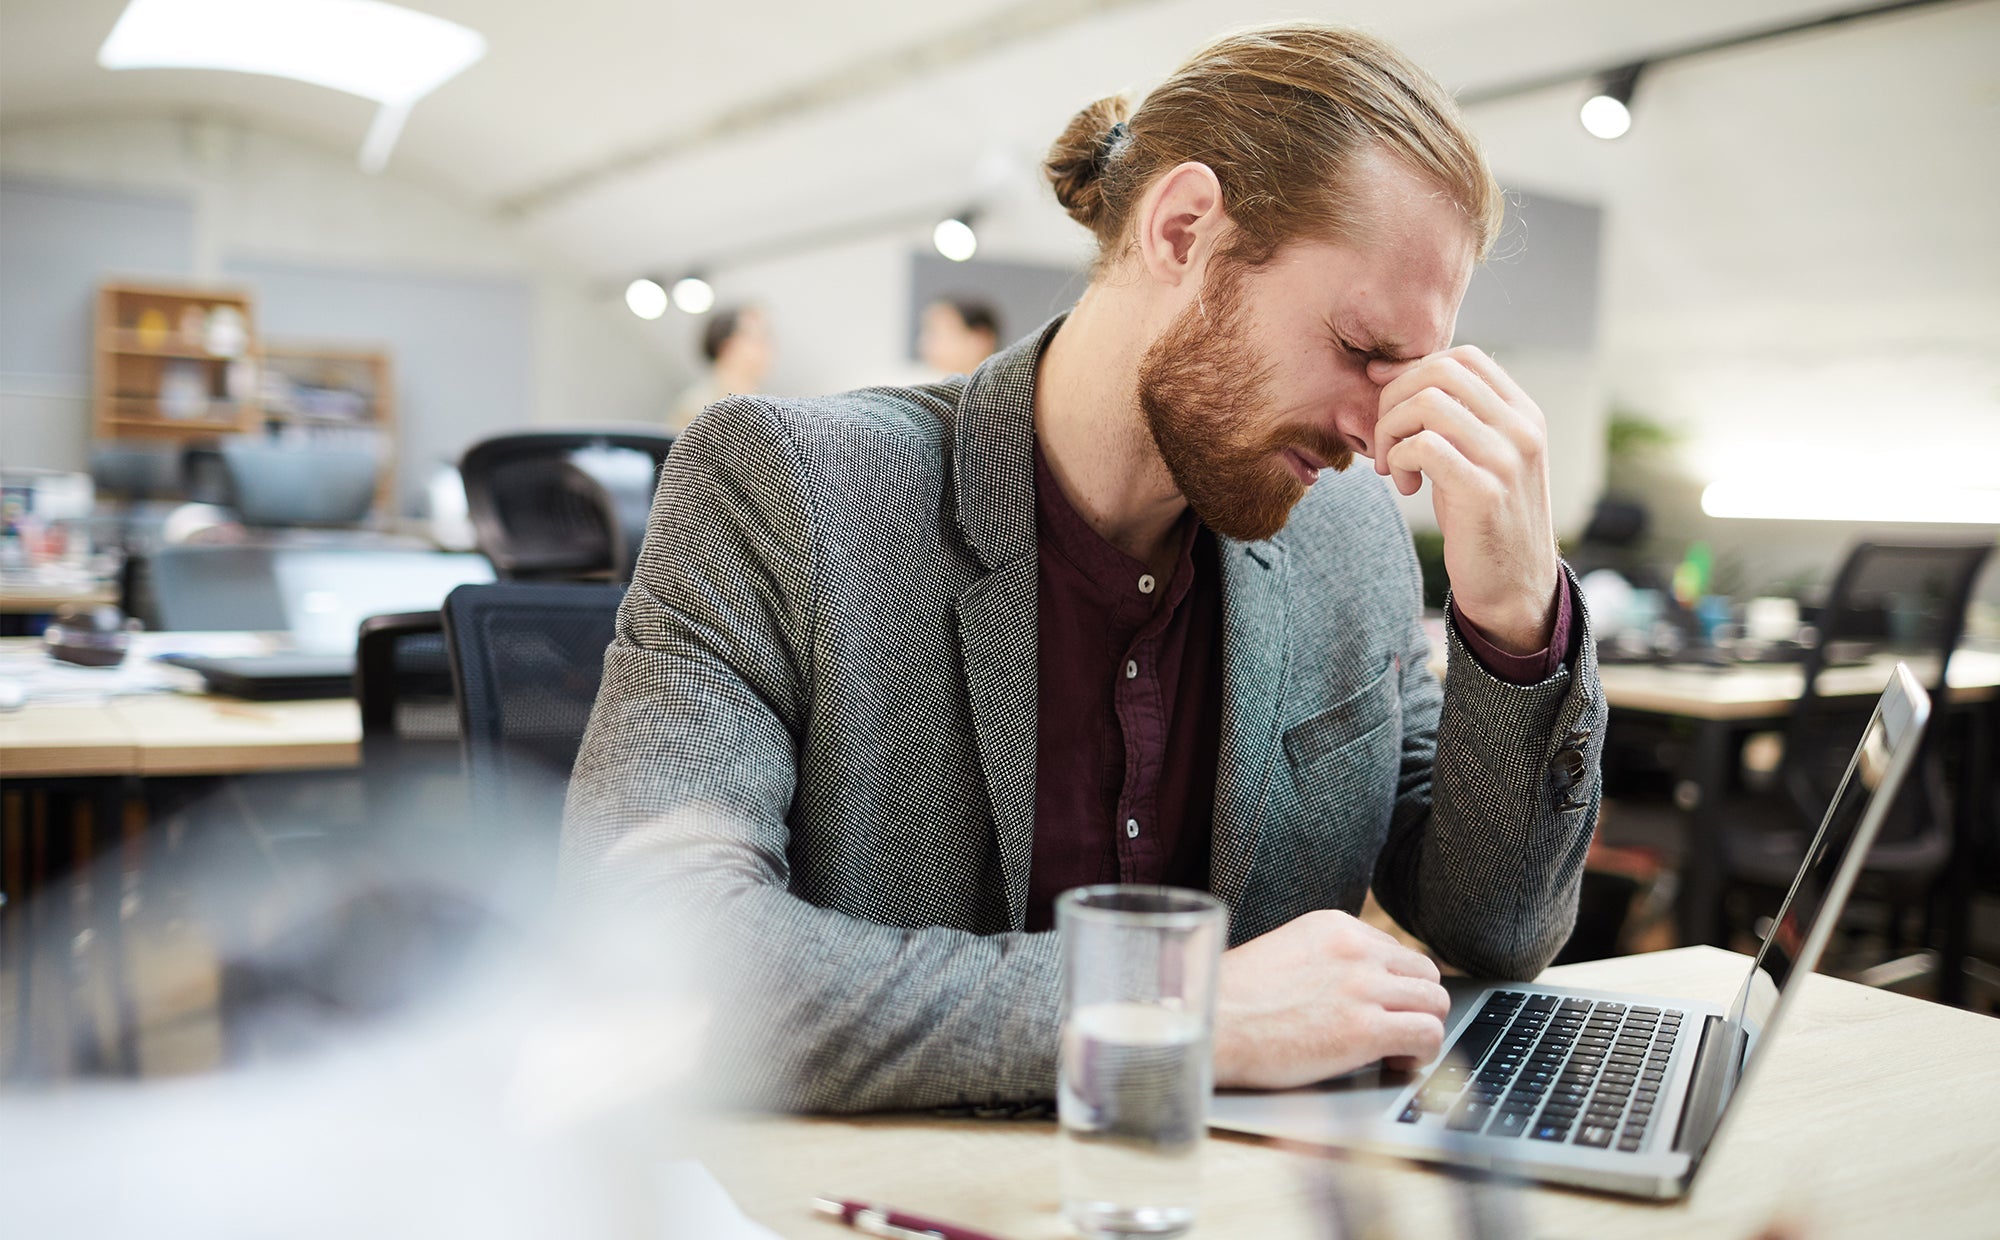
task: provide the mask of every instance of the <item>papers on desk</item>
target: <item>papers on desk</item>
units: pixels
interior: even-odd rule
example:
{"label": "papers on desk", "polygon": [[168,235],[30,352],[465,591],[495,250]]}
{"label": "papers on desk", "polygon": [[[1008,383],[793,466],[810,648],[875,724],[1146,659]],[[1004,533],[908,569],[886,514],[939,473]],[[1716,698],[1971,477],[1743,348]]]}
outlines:
{"label": "papers on desk", "polygon": [[777,1234],[747,1218],[708,1169],[698,1160],[684,1159],[666,1163],[662,1180],[665,1220],[664,1235],[671,1240],[777,1240]]}
{"label": "papers on desk", "polygon": [[195,672],[156,661],[161,654],[182,653],[218,657],[271,653],[280,639],[268,634],[229,632],[135,633],[125,660],[116,667],[92,668],[60,662],[48,656],[38,642],[0,649],[0,702],[16,701],[44,705],[92,705],[118,696],[201,691],[203,682]]}

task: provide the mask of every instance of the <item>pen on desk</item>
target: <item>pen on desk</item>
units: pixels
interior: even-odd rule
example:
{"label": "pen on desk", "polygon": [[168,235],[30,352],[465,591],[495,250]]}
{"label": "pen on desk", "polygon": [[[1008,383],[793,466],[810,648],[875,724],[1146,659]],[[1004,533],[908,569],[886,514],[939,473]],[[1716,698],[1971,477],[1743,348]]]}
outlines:
{"label": "pen on desk", "polygon": [[862,1233],[891,1240],[999,1240],[988,1233],[920,1217],[878,1203],[822,1198],[815,1198],[812,1205],[816,1212],[832,1220],[841,1222]]}

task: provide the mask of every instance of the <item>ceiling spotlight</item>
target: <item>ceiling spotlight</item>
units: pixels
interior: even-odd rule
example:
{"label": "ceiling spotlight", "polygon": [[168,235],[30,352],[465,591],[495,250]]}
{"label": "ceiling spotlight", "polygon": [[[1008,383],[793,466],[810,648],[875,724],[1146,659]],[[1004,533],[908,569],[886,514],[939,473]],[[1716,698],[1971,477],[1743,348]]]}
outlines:
{"label": "ceiling spotlight", "polygon": [[1632,121],[1630,107],[1637,81],[1644,65],[1636,63],[1608,73],[1601,81],[1598,89],[1580,106],[1580,121],[1587,132],[1600,139],[1613,140],[1622,136],[1630,129]]}
{"label": "ceiling spotlight", "polygon": [[666,289],[655,279],[642,277],[631,282],[625,290],[625,300],[628,307],[635,315],[645,320],[655,320],[663,315],[668,305],[668,295]]}
{"label": "ceiling spotlight", "polygon": [[672,291],[672,303],[685,313],[692,315],[704,314],[714,306],[716,297],[713,287],[704,279],[696,275],[689,275],[676,282]]}
{"label": "ceiling spotlight", "polygon": [[945,219],[937,224],[933,233],[933,242],[940,255],[954,262],[963,262],[973,257],[977,250],[978,240],[970,221],[971,212],[963,212],[958,216]]}

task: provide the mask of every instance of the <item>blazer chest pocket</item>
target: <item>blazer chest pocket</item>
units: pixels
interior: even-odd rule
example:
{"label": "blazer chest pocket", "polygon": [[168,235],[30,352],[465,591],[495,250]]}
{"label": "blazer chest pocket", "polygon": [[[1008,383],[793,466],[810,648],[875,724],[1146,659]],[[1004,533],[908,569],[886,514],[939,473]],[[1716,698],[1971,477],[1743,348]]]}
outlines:
{"label": "blazer chest pocket", "polygon": [[1273,787],[1268,817],[1259,839],[1260,897],[1274,924],[1314,908],[1359,910],[1394,812],[1401,746],[1400,663],[1393,658],[1361,688],[1288,729],[1283,736],[1284,762]]}
{"label": "blazer chest pocket", "polygon": [[1367,764],[1369,756],[1386,740],[1389,750],[1400,748],[1400,656],[1390,656],[1381,672],[1368,684],[1319,713],[1289,728],[1282,739],[1286,754],[1303,789],[1313,781],[1309,777],[1328,767],[1337,779],[1346,763],[1339,760],[1349,756]]}

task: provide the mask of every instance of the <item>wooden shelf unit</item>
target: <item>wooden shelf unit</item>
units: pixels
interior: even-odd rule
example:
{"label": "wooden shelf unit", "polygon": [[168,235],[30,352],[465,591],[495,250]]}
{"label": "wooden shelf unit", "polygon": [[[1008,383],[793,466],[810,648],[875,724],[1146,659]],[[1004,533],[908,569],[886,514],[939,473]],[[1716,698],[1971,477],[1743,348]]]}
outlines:
{"label": "wooden shelf unit", "polygon": [[[262,418],[254,396],[258,347],[252,301],[247,292],[226,289],[119,283],[101,285],[96,306],[93,359],[93,416],[95,437],[103,440],[135,437],[206,440],[218,435],[256,431]],[[209,317],[224,306],[241,316],[243,337],[239,351],[225,356],[207,349]],[[190,403],[185,413],[175,417],[162,397],[169,374],[182,373],[205,399]],[[140,322],[151,318],[159,325],[141,332]],[[231,367],[239,367],[235,388],[231,393]]]}
{"label": "wooden shelf unit", "polygon": [[294,342],[269,342],[262,351],[262,420],[274,433],[283,434],[290,428],[308,436],[336,436],[348,431],[373,435],[382,454],[377,478],[375,508],[378,515],[393,515],[396,510],[397,429],[391,356],[384,350]]}

